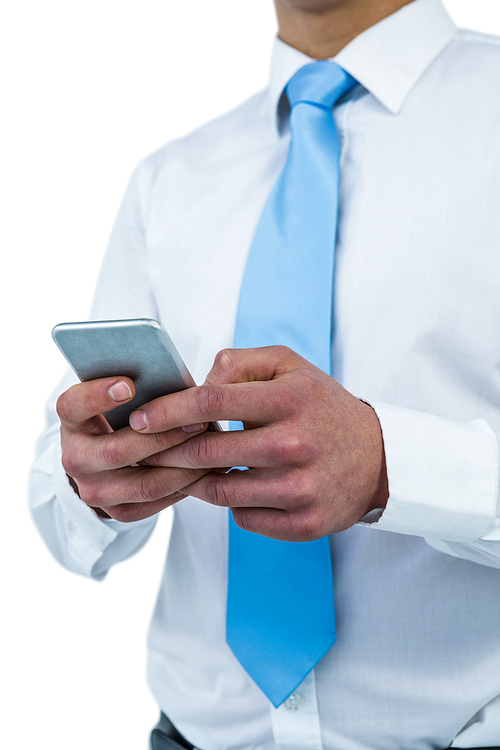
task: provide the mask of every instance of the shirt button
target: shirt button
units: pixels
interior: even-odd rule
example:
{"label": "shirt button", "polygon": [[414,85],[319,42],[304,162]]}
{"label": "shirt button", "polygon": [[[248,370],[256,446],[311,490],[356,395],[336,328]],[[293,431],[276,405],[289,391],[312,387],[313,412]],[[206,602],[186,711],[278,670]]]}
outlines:
{"label": "shirt button", "polygon": [[291,712],[295,712],[298,710],[301,703],[301,698],[299,694],[294,692],[288,697],[284,703],[285,709]]}

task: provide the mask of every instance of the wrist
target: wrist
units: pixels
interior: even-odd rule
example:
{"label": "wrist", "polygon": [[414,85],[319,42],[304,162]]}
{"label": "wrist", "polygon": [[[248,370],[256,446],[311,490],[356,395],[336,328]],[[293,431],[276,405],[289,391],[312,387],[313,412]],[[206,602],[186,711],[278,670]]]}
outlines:
{"label": "wrist", "polygon": [[373,450],[374,456],[373,460],[374,472],[374,489],[367,504],[366,513],[376,510],[385,510],[389,496],[389,488],[386,459],[384,442],[382,430],[378,417],[374,408],[366,400],[358,399],[370,409],[371,413],[371,417],[373,440]]}

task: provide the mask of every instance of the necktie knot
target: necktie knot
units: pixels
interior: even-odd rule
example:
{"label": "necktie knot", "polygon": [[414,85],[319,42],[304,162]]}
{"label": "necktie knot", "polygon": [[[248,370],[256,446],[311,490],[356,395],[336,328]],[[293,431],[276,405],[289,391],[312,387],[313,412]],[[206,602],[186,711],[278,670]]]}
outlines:
{"label": "necktie knot", "polygon": [[300,102],[307,103],[327,109],[331,109],[339,99],[354,87],[358,83],[353,77],[334,62],[322,60],[304,66],[291,78],[285,89],[287,97],[292,108]]}

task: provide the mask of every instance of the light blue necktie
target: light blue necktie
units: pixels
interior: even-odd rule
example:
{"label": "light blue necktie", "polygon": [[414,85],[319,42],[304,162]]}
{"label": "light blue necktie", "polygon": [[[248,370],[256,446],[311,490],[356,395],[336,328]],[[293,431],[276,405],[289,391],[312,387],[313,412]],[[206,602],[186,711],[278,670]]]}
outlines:
{"label": "light blue necktie", "polygon": [[[333,267],[338,205],[339,166],[339,142],[332,112],[333,105],[355,85],[356,81],[336,64],[328,61],[318,61],[301,68],[289,82],[285,90],[290,104],[291,143],[286,163],[271,192],[259,223],[247,263],[241,291],[234,342],[236,348],[258,347],[279,344],[286,345],[326,372],[331,374]],[[275,706],[280,706],[335,642],[335,626],[332,572],[328,537],[305,543],[283,542],[248,532],[237,526],[230,513],[227,619],[227,641],[238,660]]]}

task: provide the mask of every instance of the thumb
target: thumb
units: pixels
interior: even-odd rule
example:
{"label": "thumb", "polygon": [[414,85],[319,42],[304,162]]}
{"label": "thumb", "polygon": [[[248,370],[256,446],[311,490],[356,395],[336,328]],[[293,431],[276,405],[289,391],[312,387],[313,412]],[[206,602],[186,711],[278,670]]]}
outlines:
{"label": "thumb", "polygon": [[308,364],[301,356],[285,346],[269,346],[265,347],[240,349],[224,349],[217,354],[212,367],[205,380],[205,384],[214,385],[229,384],[259,381],[267,381],[275,379],[284,374],[303,367]]}

